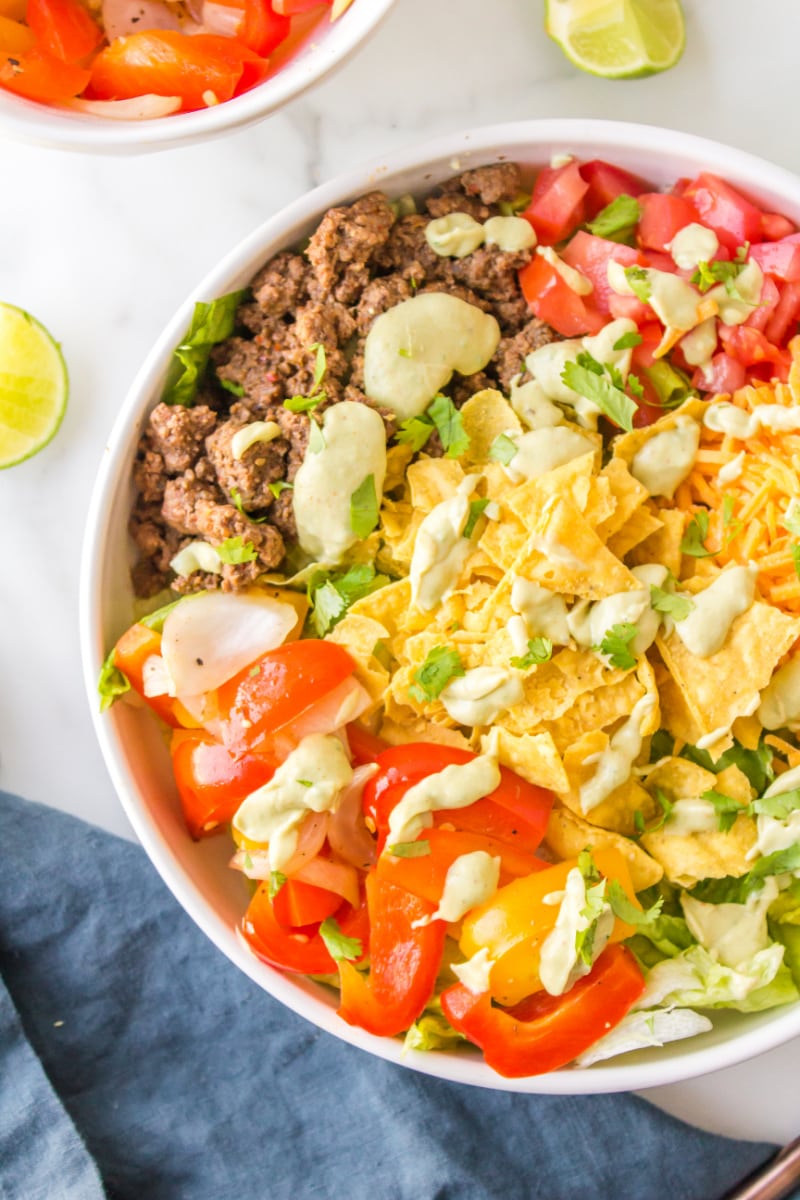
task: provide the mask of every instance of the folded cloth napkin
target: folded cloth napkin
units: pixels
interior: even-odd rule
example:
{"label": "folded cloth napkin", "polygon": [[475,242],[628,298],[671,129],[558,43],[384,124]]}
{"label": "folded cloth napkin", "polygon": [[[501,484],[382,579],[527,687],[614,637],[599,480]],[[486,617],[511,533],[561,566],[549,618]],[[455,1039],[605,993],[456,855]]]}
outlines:
{"label": "folded cloth napkin", "polygon": [[443,1082],[373,1058],[314,1028],[273,1000],[229,963],[184,914],[138,847],[53,810],[0,793],[0,970],[5,987],[0,986],[0,1198],[8,1200],[262,1200],[345,1200],[445,1200],[610,1197],[620,1200],[714,1200],[765,1160],[776,1148],[706,1134],[670,1117],[633,1096],[545,1097],[475,1089]]}

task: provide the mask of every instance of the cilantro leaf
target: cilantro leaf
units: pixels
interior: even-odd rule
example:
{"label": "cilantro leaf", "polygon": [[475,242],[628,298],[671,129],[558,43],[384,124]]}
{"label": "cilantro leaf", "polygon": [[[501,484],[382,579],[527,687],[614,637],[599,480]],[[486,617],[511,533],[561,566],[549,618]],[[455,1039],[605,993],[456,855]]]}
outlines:
{"label": "cilantro leaf", "polygon": [[756,750],[748,750],[736,741],[733,746],[726,750],[715,763],[707,751],[688,744],[681,748],[679,755],[716,774],[733,765],[737,766],[745,775],[757,794],[761,794],[774,777],[772,766],[773,751],[765,744],[761,744]]}
{"label": "cilantro leaf", "polygon": [[230,380],[218,377],[218,381],[223,389],[237,397],[243,397],[246,391],[242,385]]}
{"label": "cilantro leaf", "polygon": [[279,871],[272,871],[269,876],[268,889],[269,898],[273,899],[287,881],[286,875]]}
{"label": "cilantro leaf", "polygon": [[790,814],[800,807],[800,788],[794,789],[768,797],[761,797],[752,801],[748,810],[751,815],[765,815],[784,822]]}
{"label": "cilantro leaf", "polygon": [[242,536],[228,538],[215,547],[222,563],[237,565],[256,560],[258,556],[256,548],[253,543],[245,541]]}
{"label": "cilantro leaf", "polygon": [[588,926],[576,932],[575,947],[578,956],[587,966],[591,966],[593,962],[594,943],[599,920],[606,909],[606,897],[607,879],[602,880],[586,889],[586,902],[581,912],[581,917],[589,922]]}
{"label": "cilantro leaf", "polygon": [[587,223],[587,230],[595,236],[619,242],[627,240],[633,232],[641,216],[641,208],[639,202],[633,197],[627,194],[620,194],[599,212],[593,220]]}
{"label": "cilantro leaf", "polygon": [[713,556],[716,551],[705,548],[705,540],[708,534],[709,522],[709,512],[702,509],[695,513],[685,530],[683,538],[680,545],[680,549],[683,554],[698,558]]}
{"label": "cilantro leaf", "polygon": [[469,513],[467,521],[462,532],[462,536],[467,539],[471,537],[473,532],[480,517],[490,502],[488,498],[483,498],[470,501],[469,508]]}
{"label": "cilantro leaf", "polygon": [[293,413],[300,413],[312,411],[322,402],[327,398],[325,391],[321,391],[309,396],[296,395],[283,401],[283,407]]}
{"label": "cilantro leaf", "polygon": [[674,738],[666,729],[659,729],[652,736],[650,746],[650,752],[649,761],[652,763],[659,761],[662,757],[672,756],[674,748]]}
{"label": "cilantro leaf", "polygon": [[237,309],[247,294],[246,290],[234,292],[208,303],[200,302],[195,304],[191,323],[180,345],[174,350],[161,400],[168,405],[178,404],[187,407],[193,404],[196,392],[207,365],[212,347],[230,337],[235,330]]}
{"label": "cilantro leaf", "polygon": [[630,331],[623,334],[613,345],[613,350],[618,352],[630,348],[634,348],[643,342],[642,335],[635,331]]}
{"label": "cilantro leaf", "polygon": [[395,440],[398,444],[409,445],[414,453],[419,452],[427,443],[435,428],[433,422],[424,415],[410,418],[402,422],[395,436]]}
{"label": "cilantro leaf", "polygon": [[611,665],[616,668],[626,670],[636,666],[637,659],[630,649],[630,645],[638,633],[637,625],[627,622],[613,625],[605,634],[599,646],[600,651],[608,658]]}
{"label": "cilantro leaf", "polygon": [[322,637],[342,618],[353,603],[389,583],[388,576],[376,574],[373,563],[355,564],[341,573],[315,572],[308,583],[308,596],[312,606],[309,621],[317,635]]}
{"label": "cilantro leaf", "polygon": [[[578,356],[578,361],[567,361],[561,375],[562,381],[580,395],[593,402],[608,419],[629,433],[633,429],[633,415],[638,407],[625,393],[605,372],[604,368],[589,355],[583,353]],[[597,366],[601,366],[601,374],[596,370]]]}
{"label": "cilantro leaf", "polygon": [[452,647],[442,645],[431,648],[422,665],[413,672],[412,678],[414,682],[409,689],[409,695],[419,703],[435,700],[451,679],[465,675],[465,671],[458,651]]}
{"label": "cilantro leaf", "polygon": [[661,809],[661,815],[654,824],[647,826],[642,811],[637,809],[633,814],[635,831],[637,836],[647,833],[658,832],[664,827],[672,812],[673,805],[662,790],[657,788],[655,798]]}
{"label": "cilantro leaf", "polygon": [[320,426],[314,418],[309,417],[310,425],[308,448],[313,453],[318,453],[324,449],[326,445],[324,435]]}
{"label": "cilantro leaf", "polygon": [[795,498],[790,503],[785,512],[783,518],[783,523],[788,531],[796,536],[800,536],[800,505]]}
{"label": "cilantro leaf", "polygon": [[378,523],[379,513],[379,504],[376,491],[374,474],[369,474],[352,494],[350,502],[350,519],[351,529],[359,539],[364,539],[374,530]]}
{"label": "cilantro leaf", "polygon": [[512,438],[505,434],[500,434],[493,442],[489,451],[489,458],[493,461],[497,461],[504,465],[508,465],[519,451],[517,445]]}
{"label": "cilantro leaf", "polygon": [[334,917],[328,917],[320,925],[319,932],[331,957],[336,961],[358,959],[362,953],[362,940],[355,938],[351,938],[344,935],[338,923]]}
{"label": "cilantro leaf", "polygon": [[517,669],[526,670],[533,666],[547,662],[552,657],[553,645],[549,637],[539,636],[529,639],[527,652],[522,656],[518,656],[510,658],[510,665]]}
{"label": "cilantro leaf", "polygon": [[663,896],[658,898],[650,908],[643,910],[632,902],[618,880],[610,880],[608,886],[607,899],[615,916],[626,923],[640,927],[652,924],[660,914],[664,901]]}
{"label": "cilantro leaf", "polygon": [[743,806],[735,799],[714,789],[708,789],[702,793],[701,798],[713,805],[719,819],[718,827],[720,832],[728,832],[733,826],[739,814],[747,811],[747,806]]}
{"label": "cilantro leaf", "polygon": [[739,297],[734,281],[744,268],[746,262],[742,259],[728,261],[700,261],[697,265],[697,269],[691,278],[691,281],[703,294],[718,283],[724,284],[727,294],[733,297]]}
{"label": "cilantro leaf", "polygon": [[470,440],[464,428],[461,414],[450,398],[442,394],[438,394],[428,408],[426,414],[433,422],[439,434],[443,447],[448,458],[457,458],[469,448]]}
{"label": "cilantro leaf", "polygon": [[586,883],[591,884],[598,883],[601,879],[601,875],[594,861],[591,851],[591,847],[586,847],[584,850],[580,851],[577,857],[577,866]]}
{"label": "cilantro leaf", "polygon": [[[253,523],[262,523],[267,520],[266,516],[258,518],[252,516],[244,509],[240,491],[234,485],[230,493],[232,502],[241,515]],[[271,491],[274,485],[269,485]]]}
{"label": "cilantro leaf", "polygon": [[280,480],[268,484],[268,488],[276,500],[281,495],[284,490],[293,490],[293,484],[284,480]]}
{"label": "cilantro leaf", "polygon": [[394,843],[386,846],[386,852],[395,857],[406,858],[414,858],[426,856],[431,853],[430,842],[425,840]]}
{"label": "cilantro leaf", "polygon": [[655,585],[651,585],[650,592],[650,605],[653,610],[670,616],[677,622],[684,620],[694,608],[695,604],[689,597],[676,595],[660,588]]}
{"label": "cilantro leaf", "polygon": [[776,851],[759,859],[748,873],[740,877],[730,876],[702,880],[691,889],[689,893],[694,898],[711,904],[730,903],[744,904],[752,893],[758,891],[763,885],[764,878],[771,876],[800,870],[800,841],[785,849]]}
{"label": "cilantro leaf", "polygon": [[640,266],[635,265],[625,268],[625,277],[634,294],[641,302],[646,304],[649,300],[652,294],[652,286],[647,269]]}
{"label": "cilantro leaf", "polygon": [[130,690],[131,684],[127,677],[113,662],[114,652],[113,648],[102,664],[98,678],[97,689],[100,699],[100,711],[104,712],[108,710],[117,698]]}
{"label": "cilantro leaf", "polygon": [[317,342],[312,344],[309,348],[311,352],[315,352],[315,366],[313,382],[315,389],[318,388],[324,377],[327,367],[326,350],[322,343]]}

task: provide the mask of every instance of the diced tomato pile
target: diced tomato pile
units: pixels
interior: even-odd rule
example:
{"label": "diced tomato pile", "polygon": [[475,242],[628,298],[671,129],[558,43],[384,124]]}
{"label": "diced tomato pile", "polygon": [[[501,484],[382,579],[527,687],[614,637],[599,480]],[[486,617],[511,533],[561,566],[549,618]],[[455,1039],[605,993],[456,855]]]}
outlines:
{"label": "diced tomato pile", "polygon": [[140,100],[133,115],[144,117],[196,110],[221,103],[250,90],[273,72],[270,58],[278,48],[285,49],[316,19],[326,17],[334,0],[221,0],[221,6],[234,14],[223,22],[226,36],[216,31],[217,25],[192,23],[186,32],[169,28],[137,29],[134,0],[130,32],[108,40],[102,26],[82,0],[4,0],[0,8],[0,87],[33,101],[79,107],[86,100],[86,110],[100,115],[108,111],[103,102]]}
{"label": "diced tomato pile", "polygon": [[[579,293],[548,257],[536,253],[520,272],[520,285],[532,311],[566,338],[595,334],[611,319],[625,317],[634,320],[644,341],[634,352],[632,368],[645,388],[634,423],[647,424],[663,412],[659,398],[639,371],[651,365],[663,331],[650,305],[634,296],[616,294],[608,282],[609,262],[670,272],[689,280],[693,272],[679,269],[668,252],[674,236],[689,225],[698,224],[713,232],[720,243],[711,263],[728,262],[738,257],[757,262],[764,275],[760,301],[741,325],[718,324],[718,346],[708,362],[697,368],[686,360],[679,340],[664,359],[687,375],[687,383],[703,394],[730,392],[748,382],[774,378],[786,380],[790,361],[787,343],[797,332],[800,319],[800,233],[787,217],[762,210],[720,177],[704,171],[695,178],[679,180],[668,192],[659,192],[633,174],[600,160],[582,163],[572,159],[561,165],[540,170],[528,205],[520,214],[534,227],[539,245],[555,247],[561,260],[588,280],[592,289]],[[636,221],[619,241],[590,232],[593,222],[620,196],[636,200]]]}

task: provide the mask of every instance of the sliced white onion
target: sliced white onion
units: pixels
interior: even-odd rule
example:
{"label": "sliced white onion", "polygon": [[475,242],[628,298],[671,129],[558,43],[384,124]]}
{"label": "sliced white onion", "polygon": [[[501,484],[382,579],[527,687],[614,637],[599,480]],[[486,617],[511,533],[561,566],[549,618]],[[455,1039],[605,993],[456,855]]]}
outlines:
{"label": "sliced white onion", "polygon": [[174,697],[176,693],[174,682],[171,677],[162,656],[154,654],[145,659],[142,669],[143,692],[145,697],[150,698],[161,696],[169,696]]}
{"label": "sliced white onion", "polygon": [[359,877],[355,867],[342,863],[334,862],[317,856],[294,873],[293,878],[301,882],[326,889],[339,895],[354,907],[359,905]]}
{"label": "sliced white onion", "polygon": [[355,867],[366,870],[374,863],[376,855],[376,844],[366,827],[362,811],[362,795],[365,784],[379,769],[375,762],[356,767],[352,781],[342,794],[338,808],[329,821],[328,838],[332,850],[341,858]]}
{"label": "sliced white onion", "polygon": [[223,36],[236,37],[243,20],[244,13],[243,9],[229,5],[215,3],[211,0],[205,0],[201,7],[200,14],[200,23],[206,32]]}
{"label": "sliced white onion", "polygon": [[329,813],[311,813],[305,819],[299,831],[296,849],[290,860],[282,868],[282,872],[288,876],[293,875],[318,854],[325,840],[327,833]]}
{"label": "sliced white onion", "polygon": [[102,0],[102,19],[104,31],[109,41],[113,41],[117,37],[135,33],[140,30],[181,30],[182,24],[179,15],[172,6],[159,0]]}
{"label": "sliced white onion", "polygon": [[248,850],[241,848],[234,854],[229,863],[230,868],[239,870],[248,878],[256,880],[264,880],[269,878],[271,874],[271,869],[268,851],[262,850]]}
{"label": "sliced white onion", "polygon": [[191,696],[217,688],[266,652],[280,645],[297,621],[296,610],[290,605],[258,592],[229,593],[218,591],[186,596],[166,617],[162,635],[161,651],[179,698],[184,694]]}
{"label": "sliced white onion", "polygon": [[178,111],[182,102],[180,97],[165,96],[148,94],[135,98],[116,100],[90,100],[79,98],[73,98],[63,102],[63,106],[75,111],[105,118],[121,120],[148,120],[167,116]]}

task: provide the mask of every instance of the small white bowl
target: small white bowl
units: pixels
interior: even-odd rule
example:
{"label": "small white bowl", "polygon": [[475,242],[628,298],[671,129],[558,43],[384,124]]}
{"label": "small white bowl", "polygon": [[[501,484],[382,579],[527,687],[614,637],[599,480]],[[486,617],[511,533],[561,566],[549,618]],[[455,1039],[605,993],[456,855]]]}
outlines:
{"label": "small white bowl", "polygon": [[636,1090],[686,1079],[731,1065],[768,1050],[800,1034],[800,1004],[755,1015],[716,1013],[712,1032],[656,1050],[641,1051],[586,1070],[566,1069],[531,1078],[506,1080],[492,1072],[477,1053],[403,1053],[400,1039],[381,1039],[344,1023],[337,1015],[331,991],[301,977],[284,975],[253,958],[235,933],[248,899],[242,878],[226,867],[232,844],[224,837],[195,844],[183,826],[168,755],[151,714],[120,704],[102,716],[97,711],[96,679],[107,649],[132,619],[126,528],[133,495],[131,471],[136,445],[149,412],[158,401],[170,355],[188,324],[195,299],[209,300],[246,284],[265,260],[310,233],[325,210],[379,186],[391,196],[424,191],[459,170],[504,158],[541,166],[557,153],[570,152],[583,159],[604,158],[663,186],[704,169],[724,176],[770,210],[781,212],[800,223],[800,181],[788,172],[740,151],[678,132],[622,123],[564,120],[507,124],[445,137],[423,147],[404,151],[326,184],[288,206],[235,248],[184,303],[158,340],[134,382],[112,432],[92,498],[83,555],[81,581],[81,634],[85,679],[101,749],[122,804],[150,858],[182,906],[226,956],[269,993],[323,1029],[378,1056],[445,1079],[508,1091],[567,1094]]}
{"label": "small white bowl", "polygon": [[325,15],[311,36],[305,37],[301,47],[277,73],[243,95],[207,109],[149,120],[123,120],[86,114],[25,99],[0,88],[0,131],[6,137],[38,146],[61,150],[113,154],[138,153],[203,141],[260,121],[312,87],[345,62],[374,31],[396,0],[357,0],[338,20],[332,24]]}

